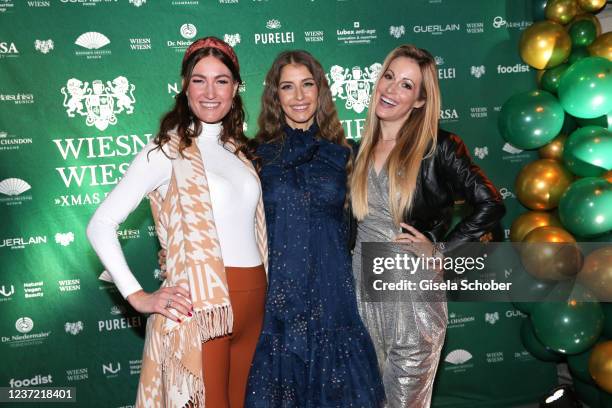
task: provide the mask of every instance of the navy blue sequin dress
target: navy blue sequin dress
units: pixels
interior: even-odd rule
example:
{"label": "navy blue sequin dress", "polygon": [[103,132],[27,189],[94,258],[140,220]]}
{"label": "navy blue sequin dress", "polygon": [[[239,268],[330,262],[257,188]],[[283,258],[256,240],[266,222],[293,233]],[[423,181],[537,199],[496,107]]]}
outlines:
{"label": "navy blue sequin dress", "polygon": [[384,399],[384,391],[372,342],[358,314],[350,257],[347,247],[347,228],[343,213],[346,190],[346,175],[345,166],[349,156],[349,149],[316,137],[318,129],[315,123],[307,132],[286,127],[284,143],[262,144],[256,153],[262,160],[261,178],[269,241],[269,283],[263,329],[256,350],[249,377],[245,406],[251,408],[284,408],[379,407]]}

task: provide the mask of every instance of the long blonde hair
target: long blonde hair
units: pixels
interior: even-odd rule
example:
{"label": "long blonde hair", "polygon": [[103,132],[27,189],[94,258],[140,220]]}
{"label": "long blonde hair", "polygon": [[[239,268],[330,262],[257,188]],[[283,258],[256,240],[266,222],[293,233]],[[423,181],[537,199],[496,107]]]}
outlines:
{"label": "long blonde hair", "polygon": [[[403,216],[410,211],[416,187],[416,181],[422,160],[435,152],[441,102],[435,58],[427,51],[408,44],[395,48],[386,58],[380,72],[381,77],[388,69],[393,60],[399,57],[407,57],[413,60],[419,65],[422,76],[419,99],[426,101],[422,107],[413,109],[399,131],[396,144],[389,155],[386,166],[389,176],[389,197],[391,214],[396,225],[403,221]],[[368,213],[368,199],[367,182],[370,165],[374,159],[374,149],[381,136],[380,119],[376,116],[377,98],[372,97],[367,116],[359,152],[356,159],[350,183],[351,203],[354,215],[359,220],[363,220]],[[376,90],[380,76],[375,86]]]}

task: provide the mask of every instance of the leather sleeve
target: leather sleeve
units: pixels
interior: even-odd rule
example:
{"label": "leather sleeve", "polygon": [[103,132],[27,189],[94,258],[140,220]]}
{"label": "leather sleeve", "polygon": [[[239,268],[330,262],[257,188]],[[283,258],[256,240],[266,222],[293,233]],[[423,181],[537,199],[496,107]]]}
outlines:
{"label": "leather sleeve", "polygon": [[455,195],[465,198],[472,208],[472,212],[453,228],[446,237],[445,252],[451,251],[464,242],[475,242],[487,240],[488,234],[505,214],[505,208],[501,196],[496,188],[484,173],[472,160],[465,144],[459,137],[453,134],[439,134],[442,139],[438,146],[440,150],[436,155],[438,167]]}

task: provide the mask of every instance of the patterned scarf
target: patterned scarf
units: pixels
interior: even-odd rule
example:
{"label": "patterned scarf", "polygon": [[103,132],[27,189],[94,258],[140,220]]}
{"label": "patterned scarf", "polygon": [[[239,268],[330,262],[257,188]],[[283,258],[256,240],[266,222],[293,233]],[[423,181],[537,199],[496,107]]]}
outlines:
{"label": "patterned scarf", "polygon": [[[204,389],[202,369],[202,343],[216,337],[227,335],[232,332],[233,317],[224,266],[218,239],[204,165],[198,147],[194,144],[183,151],[183,158],[178,153],[179,137],[173,134],[168,144],[173,170],[165,200],[157,190],[149,194],[153,215],[160,244],[167,252],[167,278],[161,287],[181,286],[189,291],[194,310],[193,317],[181,316],[182,323],[177,323],[159,314],[153,314],[148,318],[141,373],[137,396],[136,407],[184,407],[188,402],[204,408]],[[257,205],[255,222],[257,243],[264,265],[267,271],[267,248],[266,225],[260,188],[260,198]],[[241,154],[241,159],[259,180],[256,171],[249,160]]]}

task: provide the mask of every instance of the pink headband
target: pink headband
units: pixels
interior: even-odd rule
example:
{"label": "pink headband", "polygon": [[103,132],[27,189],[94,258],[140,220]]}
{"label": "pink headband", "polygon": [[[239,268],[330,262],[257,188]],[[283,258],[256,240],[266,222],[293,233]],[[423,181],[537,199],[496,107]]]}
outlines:
{"label": "pink headband", "polygon": [[185,52],[183,59],[183,63],[194,53],[200,49],[209,47],[214,48],[220,51],[224,54],[233,62],[235,66],[237,71],[239,71],[239,66],[238,59],[233,49],[230,45],[218,38],[210,36],[199,39],[195,41],[189,46]]}

